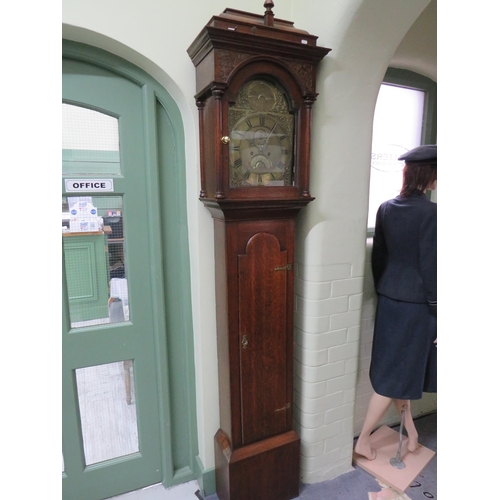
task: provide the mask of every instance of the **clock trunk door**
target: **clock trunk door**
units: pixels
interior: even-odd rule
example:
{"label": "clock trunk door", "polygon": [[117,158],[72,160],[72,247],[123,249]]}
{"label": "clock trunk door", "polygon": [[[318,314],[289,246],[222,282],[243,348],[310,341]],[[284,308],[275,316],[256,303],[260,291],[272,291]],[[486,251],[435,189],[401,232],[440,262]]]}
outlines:
{"label": "clock trunk door", "polygon": [[291,401],[287,401],[287,271],[287,250],[281,251],[278,239],[270,233],[261,232],[254,235],[248,242],[245,255],[238,255],[238,274],[240,310],[239,323],[241,394],[242,443],[247,444],[287,431],[287,415],[290,410]]}

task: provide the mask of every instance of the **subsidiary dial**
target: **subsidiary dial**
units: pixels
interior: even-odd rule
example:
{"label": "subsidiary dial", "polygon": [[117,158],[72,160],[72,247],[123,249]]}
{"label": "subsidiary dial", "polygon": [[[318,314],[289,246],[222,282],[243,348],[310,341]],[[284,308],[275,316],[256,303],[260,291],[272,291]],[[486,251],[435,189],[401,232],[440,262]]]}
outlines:
{"label": "subsidiary dial", "polygon": [[248,97],[249,105],[256,111],[271,111],[275,107],[277,98],[274,89],[265,81],[258,80],[249,84],[248,93]]}

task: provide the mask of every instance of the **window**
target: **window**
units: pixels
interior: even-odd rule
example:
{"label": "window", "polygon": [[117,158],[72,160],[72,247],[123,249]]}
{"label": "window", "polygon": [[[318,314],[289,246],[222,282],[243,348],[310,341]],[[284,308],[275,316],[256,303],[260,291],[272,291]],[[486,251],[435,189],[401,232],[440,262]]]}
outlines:
{"label": "window", "polygon": [[409,71],[389,68],[379,91],[374,117],[372,144],[368,224],[368,231],[370,235],[373,231],[377,209],[383,201],[397,196],[401,188],[404,162],[396,160],[403,153],[421,144],[436,142],[436,84],[430,79]]}

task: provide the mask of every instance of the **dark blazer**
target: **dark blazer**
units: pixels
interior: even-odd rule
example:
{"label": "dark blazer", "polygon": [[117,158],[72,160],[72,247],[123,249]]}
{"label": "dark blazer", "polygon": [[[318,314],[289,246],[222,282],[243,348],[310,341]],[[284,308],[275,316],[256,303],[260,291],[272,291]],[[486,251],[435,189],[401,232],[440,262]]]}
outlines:
{"label": "dark blazer", "polygon": [[429,200],[424,193],[417,193],[405,198],[399,196],[382,204],[377,212],[372,254],[372,271],[376,289],[378,293],[400,301],[419,303],[428,303],[434,309],[437,305],[437,205]]}

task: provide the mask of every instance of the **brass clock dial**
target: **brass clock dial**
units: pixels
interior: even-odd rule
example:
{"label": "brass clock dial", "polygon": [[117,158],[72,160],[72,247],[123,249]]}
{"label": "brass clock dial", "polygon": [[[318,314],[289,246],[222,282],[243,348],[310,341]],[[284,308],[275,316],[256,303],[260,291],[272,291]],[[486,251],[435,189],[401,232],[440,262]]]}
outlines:
{"label": "brass clock dial", "polygon": [[289,112],[284,94],[275,84],[263,80],[253,80],[243,86],[240,90],[235,105],[229,109],[230,127],[229,160],[230,176],[230,187],[275,186],[292,186],[293,180],[294,117]]}

